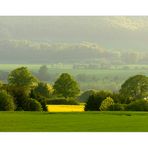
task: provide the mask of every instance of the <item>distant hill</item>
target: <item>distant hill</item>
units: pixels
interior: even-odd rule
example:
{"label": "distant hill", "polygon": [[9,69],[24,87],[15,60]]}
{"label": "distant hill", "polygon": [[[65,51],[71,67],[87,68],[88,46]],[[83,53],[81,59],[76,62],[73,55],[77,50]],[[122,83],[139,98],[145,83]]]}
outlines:
{"label": "distant hill", "polygon": [[147,58],[148,54],[147,42],[148,34],[148,17],[96,17],[98,16],[90,17],[72,17],[68,16],[58,17],[41,17],[32,17],[34,16],[25,17],[17,16],[19,17],[1,16],[0,19],[0,63],[56,63],[60,62],[65,63],[101,63],[115,63],[122,64],[126,63],[133,64],[142,63],[147,64],[148,62]]}

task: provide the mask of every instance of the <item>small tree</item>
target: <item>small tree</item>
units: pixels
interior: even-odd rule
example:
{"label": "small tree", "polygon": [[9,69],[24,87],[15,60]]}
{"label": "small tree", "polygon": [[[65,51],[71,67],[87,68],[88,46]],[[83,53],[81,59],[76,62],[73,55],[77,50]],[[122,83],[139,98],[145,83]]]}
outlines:
{"label": "small tree", "polygon": [[103,100],[99,109],[102,111],[104,111],[108,110],[109,107],[114,104],[114,102],[112,98],[110,97],[108,97],[104,100]]}
{"label": "small tree", "polygon": [[0,91],[0,111],[14,111],[15,110],[15,106],[12,96],[10,96],[5,90],[1,90],[3,91]]}
{"label": "small tree", "polygon": [[69,97],[73,97],[77,96],[80,92],[80,90],[77,82],[67,73],[64,73],[60,75],[60,76],[56,81],[53,87],[55,91],[56,94],[62,96],[66,98]]}

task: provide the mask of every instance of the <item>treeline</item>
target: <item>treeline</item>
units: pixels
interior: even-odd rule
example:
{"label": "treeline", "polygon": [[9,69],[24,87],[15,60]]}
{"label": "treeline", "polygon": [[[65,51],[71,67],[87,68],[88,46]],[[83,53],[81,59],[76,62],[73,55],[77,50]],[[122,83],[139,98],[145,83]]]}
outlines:
{"label": "treeline", "polygon": [[[104,90],[91,90],[81,93],[79,85],[75,79],[71,75],[67,73],[62,73],[55,81],[53,85],[48,83],[42,82],[38,79],[25,67],[20,67],[10,72],[8,76],[8,84],[0,83],[0,110],[7,111],[15,111],[13,110],[20,111],[22,110],[27,111],[46,111],[46,105],[51,104],[71,104],[75,105],[81,102],[85,102],[85,111],[105,111],[109,110],[118,111],[129,110],[144,111],[148,111],[148,77],[143,75],[137,75],[129,78],[121,85],[121,89],[117,92],[111,92]],[[46,68],[43,65],[42,69]]]}
{"label": "treeline", "polygon": [[86,102],[85,110],[88,111],[148,111],[148,77],[147,77],[143,75],[137,75],[132,77],[131,77],[124,82],[121,86],[121,88],[118,93],[114,93],[107,91],[101,90],[103,91],[90,90],[85,92],[81,95],[79,99]]}
{"label": "treeline", "polygon": [[54,85],[51,85],[47,83],[42,82],[35,77],[26,67],[20,67],[10,72],[8,76],[8,84],[0,83],[0,110],[7,111],[14,111],[12,110],[21,111],[21,110],[28,111],[46,111],[46,105],[48,104],[52,104],[58,102],[60,102],[66,104],[78,104],[78,102],[75,98],[81,92],[77,83],[69,74],[65,73],[61,74],[59,78],[55,81]]}
{"label": "treeline", "polygon": [[90,64],[90,63],[94,65],[98,63],[101,67],[106,68],[111,64],[115,65],[118,64],[147,64],[148,62],[147,55],[148,57],[148,52],[146,51],[141,52],[137,51],[126,51],[109,50],[102,47],[101,48],[99,44],[89,42],[71,43],[57,43],[41,42],[37,42],[29,40],[0,40],[0,50],[1,54],[0,55],[1,63],[32,63],[42,63],[46,64],[51,63],[73,63],[82,63],[82,64],[86,63]]}

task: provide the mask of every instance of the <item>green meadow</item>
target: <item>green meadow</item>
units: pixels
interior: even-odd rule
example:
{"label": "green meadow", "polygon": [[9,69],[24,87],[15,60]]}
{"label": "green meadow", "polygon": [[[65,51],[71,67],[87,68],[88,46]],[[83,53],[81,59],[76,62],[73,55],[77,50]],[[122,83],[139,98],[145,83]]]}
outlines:
{"label": "green meadow", "polygon": [[111,112],[107,111],[109,112],[96,112],[68,113],[60,113],[38,112],[0,112],[0,132],[148,132],[148,113],[146,112]]}

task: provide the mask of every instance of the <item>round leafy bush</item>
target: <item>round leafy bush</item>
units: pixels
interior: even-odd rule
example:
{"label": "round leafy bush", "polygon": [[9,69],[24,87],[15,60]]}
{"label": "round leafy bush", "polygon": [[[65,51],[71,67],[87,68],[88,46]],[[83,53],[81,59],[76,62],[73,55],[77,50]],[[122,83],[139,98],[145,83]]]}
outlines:
{"label": "round leafy bush", "polygon": [[40,103],[42,107],[43,111],[47,111],[47,106],[46,108],[47,102],[48,99],[45,97],[41,96],[39,97],[37,98],[39,99],[35,99],[39,102],[40,102]]}
{"label": "round leafy bush", "polygon": [[27,98],[24,104],[24,110],[27,111],[42,111],[42,107],[41,103],[34,99],[30,98],[28,100]]}
{"label": "round leafy bush", "polygon": [[99,109],[102,111],[104,111],[108,110],[109,107],[114,104],[114,100],[110,97],[108,97],[104,100],[103,100]]}
{"label": "round leafy bush", "polygon": [[14,101],[11,95],[9,95],[5,90],[1,90],[3,91],[0,91],[0,111],[14,111],[15,110],[15,106]]}
{"label": "round leafy bush", "polygon": [[129,104],[128,103],[127,109],[131,111],[148,111],[148,100],[141,99],[139,100],[134,101]]}

